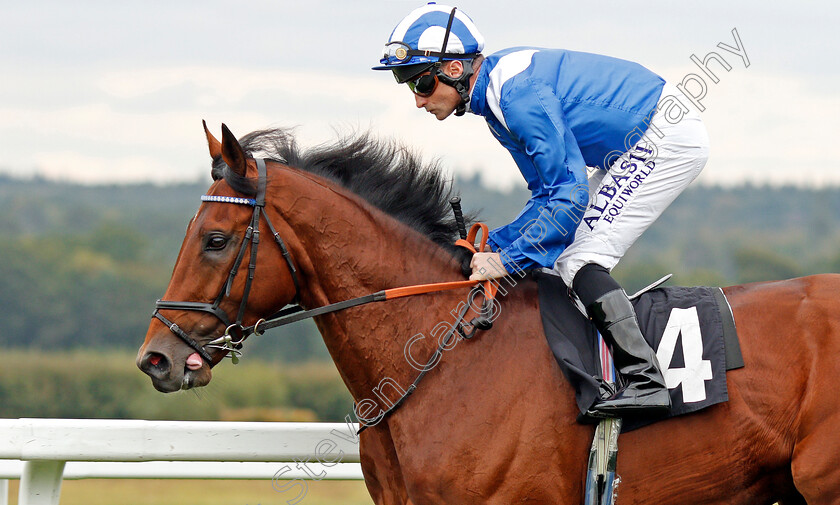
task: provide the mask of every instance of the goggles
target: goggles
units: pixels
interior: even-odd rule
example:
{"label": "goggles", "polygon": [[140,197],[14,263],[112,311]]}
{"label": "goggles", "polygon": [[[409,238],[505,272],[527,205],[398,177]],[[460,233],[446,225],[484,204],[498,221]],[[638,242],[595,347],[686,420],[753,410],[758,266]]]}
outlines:
{"label": "goggles", "polygon": [[392,71],[396,81],[400,84],[406,83],[410,80],[414,80],[422,74],[428,71],[434,67],[437,63],[422,63],[418,64],[400,66],[396,66],[389,68]]}
{"label": "goggles", "polygon": [[421,75],[409,80],[406,82],[413,93],[422,97],[428,97],[432,95],[436,88],[439,81],[435,72]]}
{"label": "goggles", "polygon": [[469,56],[462,53],[451,53],[443,51],[425,50],[414,49],[406,43],[401,41],[392,41],[385,45],[380,63],[384,65],[398,65],[408,63],[414,56],[419,56],[427,58],[427,60],[420,59],[420,63],[428,61],[436,57],[438,62],[444,59],[463,59]]}
{"label": "goggles", "polygon": [[431,56],[433,51],[421,51],[412,49],[408,44],[400,41],[395,41],[385,44],[383,57],[381,58],[380,62],[387,65],[403,64],[415,56]]}

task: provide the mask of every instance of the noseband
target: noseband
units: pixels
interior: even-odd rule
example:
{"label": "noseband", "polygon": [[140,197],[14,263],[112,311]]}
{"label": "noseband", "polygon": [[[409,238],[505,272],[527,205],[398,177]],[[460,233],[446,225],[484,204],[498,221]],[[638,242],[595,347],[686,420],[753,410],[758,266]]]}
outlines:
{"label": "noseband", "polygon": [[[288,267],[295,286],[295,295],[289,307],[282,312],[297,312],[303,310],[298,306],[300,287],[297,272],[285,243],[276,231],[269,218],[268,214],[264,212],[267,174],[265,161],[257,158],[256,163],[258,171],[257,191],[255,199],[222,196],[202,195],[201,200],[205,202],[227,203],[253,206],[253,212],[250,224],[246,231],[236,259],[219,294],[212,303],[157,300],[153,316],[169,327],[170,331],[198,353],[208,365],[212,365],[212,358],[206,348],[227,350],[234,363],[238,362],[239,350],[245,337],[249,334],[242,325],[248,298],[255,273],[257,254],[260,239],[259,222],[262,213]],[[205,312],[213,315],[225,325],[226,329],[223,337],[202,346],[176,324],[161,314],[160,310],[166,309]],[[248,244],[251,245],[248,274],[243,295],[235,322],[231,323],[227,313],[220,308],[221,302],[229,295],[234,281],[245,254]],[[236,341],[231,333],[238,330]],[[251,332],[255,333],[259,320]]]}

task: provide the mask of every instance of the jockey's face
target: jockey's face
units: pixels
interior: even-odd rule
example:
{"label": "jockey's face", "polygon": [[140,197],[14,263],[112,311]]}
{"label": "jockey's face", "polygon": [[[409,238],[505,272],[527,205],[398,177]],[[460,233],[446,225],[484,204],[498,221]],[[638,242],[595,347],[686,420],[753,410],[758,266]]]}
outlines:
{"label": "jockey's face", "polygon": [[[435,116],[438,120],[444,120],[452,114],[460,103],[460,95],[453,87],[442,83],[438,83],[431,95],[427,96],[414,95],[417,108],[423,108],[427,111]],[[443,65],[442,70],[451,77],[456,78],[461,76],[463,72],[463,64],[459,61],[450,61]]]}

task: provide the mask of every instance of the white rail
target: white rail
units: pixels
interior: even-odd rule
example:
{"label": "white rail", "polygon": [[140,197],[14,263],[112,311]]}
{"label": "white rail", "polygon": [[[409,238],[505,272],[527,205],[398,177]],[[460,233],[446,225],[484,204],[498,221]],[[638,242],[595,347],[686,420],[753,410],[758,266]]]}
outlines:
{"label": "white rail", "polygon": [[28,419],[0,419],[0,461],[0,473],[0,505],[6,505],[8,494],[7,479],[21,478],[18,505],[58,505],[62,479],[105,478],[224,479],[362,479],[355,424],[320,423],[188,422],[120,420]]}

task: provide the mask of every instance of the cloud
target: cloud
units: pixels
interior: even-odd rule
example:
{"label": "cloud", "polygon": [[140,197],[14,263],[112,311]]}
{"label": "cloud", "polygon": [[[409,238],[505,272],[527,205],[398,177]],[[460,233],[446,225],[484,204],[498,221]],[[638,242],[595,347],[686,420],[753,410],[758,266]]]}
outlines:
{"label": "cloud", "polygon": [[195,172],[184,173],[176,170],[164,159],[154,156],[91,156],[74,151],[50,151],[36,154],[32,159],[36,167],[33,174],[51,179],[93,184],[105,182],[114,183],[127,183],[188,181],[193,183],[197,178]]}
{"label": "cloud", "polygon": [[[94,2],[82,0],[71,5],[55,1],[21,3],[6,13],[4,29],[0,31],[0,65],[11,78],[0,79],[0,170],[21,174],[52,173],[59,164],[68,177],[107,182],[127,177],[128,169],[178,179],[206,173],[208,159],[199,121],[206,119],[216,133],[224,120],[238,135],[271,125],[298,126],[299,139],[304,146],[336,138],[336,130],[366,129],[402,140],[430,158],[439,156],[448,170],[464,174],[480,170],[487,182],[500,187],[524,183],[508,153],[495,142],[480,117],[452,118],[441,123],[413,106],[411,94],[386,74],[369,71],[392,27],[421,0],[280,2],[259,1],[240,8],[218,0],[155,3],[154,9],[137,2]],[[700,180],[710,183],[840,181],[838,162],[828,154],[838,127],[837,67],[825,63],[834,60],[836,3],[821,0],[804,9],[793,3],[711,1],[691,6],[665,4],[644,11],[631,4],[583,3],[570,10],[550,0],[524,0],[514,9],[501,0],[464,0],[458,5],[475,20],[488,42],[488,52],[523,43],[596,52],[641,62],[674,82],[695,69],[688,60],[692,53],[701,57],[722,41],[732,44],[731,28],[737,27],[753,64],[745,70],[738,61],[709,91],[703,116],[711,135],[712,157]]]}
{"label": "cloud", "polygon": [[[144,180],[194,180],[206,172],[208,159],[200,123],[205,118],[215,133],[223,121],[238,135],[269,126],[296,126],[300,142],[305,146],[329,141],[342,131],[370,129],[381,136],[393,137],[421,152],[427,159],[440,158],[448,171],[466,174],[480,171],[484,180],[497,188],[525,184],[508,153],[493,139],[482,119],[470,115],[441,122],[414,106],[414,99],[405,86],[397,86],[387,73],[352,74],[322,70],[262,69],[234,66],[195,65],[142,67],[112,71],[78,69],[72,76],[72,89],[65,104],[46,107],[27,101],[0,103],[1,128],[5,169],[17,173],[41,173],[84,182],[123,182]],[[711,137],[712,157],[701,178],[703,182],[732,184],[744,181],[807,184],[822,182],[840,183],[840,165],[825,152],[838,129],[837,111],[840,100],[818,82],[800,76],[770,73],[733,64],[733,70],[722,74],[720,83],[709,86],[703,116]],[[36,72],[3,83],[4,91],[23,97],[40,76]],[[696,67],[684,66],[665,69],[662,74],[675,83]]]}
{"label": "cloud", "polygon": [[702,116],[709,132],[711,144],[711,155],[709,163],[700,180],[708,183],[737,184],[748,182],[759,184],[817,186],[824,184],[840,185],[840,161],[827,155],[826,146],[833,145],[836,132],[840,130],[840,118],[836,113],[840,108],[840,96],[827,93],[821,81],[796,75],[767,73],[754,68],[738,68],[733,66],[733,71],[720,76],[720,83],[710,86],[704,103],[707,107]]}

